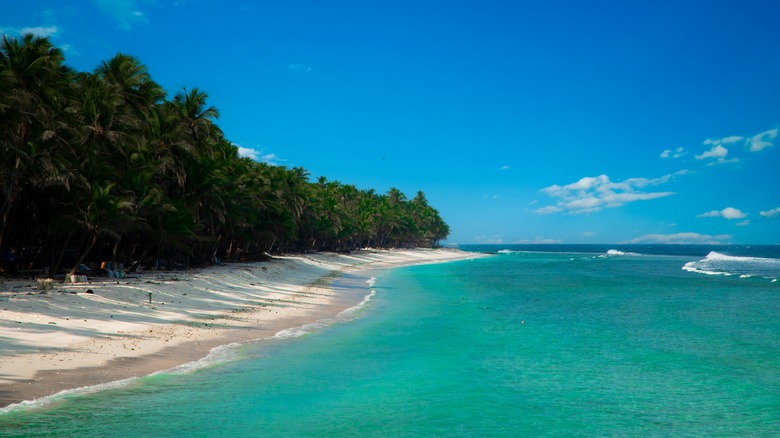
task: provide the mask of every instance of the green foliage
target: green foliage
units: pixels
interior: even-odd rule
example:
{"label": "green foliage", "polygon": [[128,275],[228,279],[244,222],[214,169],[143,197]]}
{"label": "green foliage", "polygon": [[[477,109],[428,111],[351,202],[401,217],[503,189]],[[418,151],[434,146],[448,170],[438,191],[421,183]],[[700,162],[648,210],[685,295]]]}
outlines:
{"label": "green foliage", "polygon": [[17,253],[15,264],[58,267],[66,263],[74,273],[84,260],[183,266],[206,264],[217,258],[253,258],[268,252],[323,250],[342,251],[365,247],[432,247],[447,236],[450,230],[421,191],[411,200],[394,187],[385,195],[321,177],[313,183],[306,169],[270,165],[239,157],[237,149],[217,126],[218,110],[207,103],[208,95],[196,88],[181,91],[170,100],[137,59],[121,53],[100,65],[94,73],[73,71],[64,65],[63,53],[46,39],[26,35],[18,39],[3,37],[0,55],[0,249]]}

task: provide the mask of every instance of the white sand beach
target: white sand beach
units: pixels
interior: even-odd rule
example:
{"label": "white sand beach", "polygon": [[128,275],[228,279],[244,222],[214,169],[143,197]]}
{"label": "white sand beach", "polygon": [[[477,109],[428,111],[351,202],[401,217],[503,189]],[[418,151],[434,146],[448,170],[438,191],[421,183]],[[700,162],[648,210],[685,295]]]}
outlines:
{"label": "white sand beach", "polygon": [[0,288],[0,406],[50,395],[63,390],[145,375],[203,358],[214,347],[225,344],[271,337],[282,330],[299,326],[332,316],[360,302],[341,296],[329,287],[330,281],[345,273],[474,258],[481,255],[450,249],[413,249],[409,250],[364,250],[348,254],[318,253],[274,258],[271,262],[234,263],[196,270],[173,272],[148,272],[121,279],[96,278],[87,283],[65,284],[55,283],[53,289],[40,291],[35,281],[6,281]]}

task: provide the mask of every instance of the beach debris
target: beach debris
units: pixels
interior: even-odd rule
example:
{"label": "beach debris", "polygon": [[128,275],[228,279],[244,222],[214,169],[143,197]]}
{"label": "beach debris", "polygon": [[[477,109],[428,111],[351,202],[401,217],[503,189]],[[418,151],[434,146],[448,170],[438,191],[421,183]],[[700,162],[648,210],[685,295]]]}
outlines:
{"label": "beach debris", "polygon": [[66,274],[65,277],[65,283],[89,283],[88,277],[85,275],[76,275]]}
{"label": "beach debris", "polygon": [[40,278],[36,280],[37,285],[37,289],[43,291],[50,290],[54,288],[54,280],[50,278],[46,278],[40,279]]}

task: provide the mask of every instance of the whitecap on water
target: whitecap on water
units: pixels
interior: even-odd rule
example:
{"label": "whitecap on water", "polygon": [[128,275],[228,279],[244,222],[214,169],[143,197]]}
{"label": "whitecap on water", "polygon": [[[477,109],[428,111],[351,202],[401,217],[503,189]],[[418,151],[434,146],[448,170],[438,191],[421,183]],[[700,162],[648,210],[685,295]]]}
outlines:
{"label": "whitecap on water", "polygon": [[609,249],[606,253],[593,257],[596,258],[608,258],[615,257],[634,256],[638,256],[641,254],[630,252],[626,252],[615,249]]}
{"label": "whitecap on water", "polygon": [[[289,339],[299,337],[309,333],[313,331],[318,330],[337,323],[346,322],[355,318],[355,313],[367,305],[376,294],[376,290],[371,289],[369,293],[365,296],[361,302],[354,306],[341,311],[336,317],[322,319],[312,323],[279,331],[271,338],[278,339]],[[366,282],[372,286],[375,284],[376,278],[373,277]]]}
{"label": "whitecap on water", "polygon": [[780,275],[780,259],[755,257],[736,256],[732,256],[712,251],[703,259],[696,261],[685,263],[682,269],[686,271],[691,272],[708,275],[737,276],[744,278],[759,277],[772,279],[773,283]]}
{"label": "whitecap on water", "polygon": [[[65,390],[52,395],[33,400],[23,401],[0,408],[0,415],[22,409],[33,409],[48,406],[70,396],[86,395],[112,389],[125,388],[135,383],[143,381],[141,376],[89,386]],[[270,339],[287,339],[296,338],[316,330],[338,323],[352,321],[356,316],[356,312],[366,306],[376,294],[376,290],[370,289],[369,293],[355,306],[345,309],[333,318],[325,318],[312,323],[279,331]],[[206,357],[168,369],[156,372],[150,375],[173,374],[187,374],[206,367],[235,360],[239,357],[237,351],[245,343],[232,343],[213,348]],[[372,288],[377,280],[374,276],[365,282]]]}
{"label": "whitecap on water", "polygon": [[0,408],[0,415],[19,410],[33,409],[45,407],[49,406],[61,400],[71,396],[75,396],[86,395],[112,389],[124,388],[129,386],[134,383],[142,381],[140,377],[133,377],[125,379],[109,382],[101,384],[70,389],[61,391],[52,395],[32,400],[27,400]]}

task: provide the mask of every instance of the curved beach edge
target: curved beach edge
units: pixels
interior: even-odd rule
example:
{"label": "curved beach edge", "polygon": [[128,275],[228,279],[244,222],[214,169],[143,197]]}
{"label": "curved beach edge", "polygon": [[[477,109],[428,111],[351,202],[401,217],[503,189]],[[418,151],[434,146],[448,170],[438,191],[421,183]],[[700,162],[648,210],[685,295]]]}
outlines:
{"label": "curved beach edge", "polygon": [[348,254],[320,253],[276,257],[270,262],[236,263],[189,271],[145,273],[134,278],[78,284],[58,285],[53,290],[39,291],[33,282],[7,282],[0,292],[0,382],[0,407],[31,401],[65,391],[102,385],[148,375],[200,360],[220,346],[273,337],[280,332],[331,318],[359,303],[371,291],[368,284],[363,294],[347,294],[331,287],[332,281],[347,273],[358,275],[366,271],[479,258],[485,255],[452,249],[423,249],[381,250],[365,249]]}

